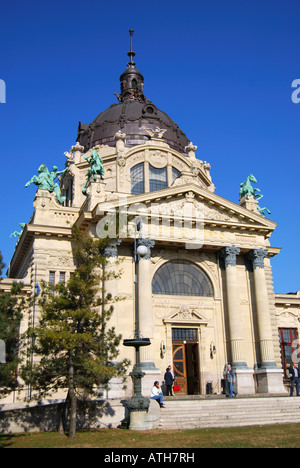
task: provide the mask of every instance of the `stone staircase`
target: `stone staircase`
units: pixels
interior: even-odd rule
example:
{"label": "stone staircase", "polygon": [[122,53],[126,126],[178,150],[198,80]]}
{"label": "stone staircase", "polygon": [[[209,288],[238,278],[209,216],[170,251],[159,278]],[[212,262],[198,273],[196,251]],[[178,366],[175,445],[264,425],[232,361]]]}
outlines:
{"label": "stone staircase", "polygon": [[158,428],[164,430],[236,427],[258,425],[300,423],[300,397],[281,397],[271,396],[253,398],[249,397],[238,397],[235,399],[217,398],[213,399],[205,398],[184,398],[175,396],[165,398],[165,408],[161,408],[160,420]]}

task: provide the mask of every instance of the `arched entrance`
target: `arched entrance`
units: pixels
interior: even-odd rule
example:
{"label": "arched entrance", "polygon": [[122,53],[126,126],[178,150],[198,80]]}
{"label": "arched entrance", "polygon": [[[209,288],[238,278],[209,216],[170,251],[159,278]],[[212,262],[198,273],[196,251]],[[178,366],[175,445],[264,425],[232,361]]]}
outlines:
{"label": "arched entrance", "polygon": [[206,321],[196,313],[192,311],[193,307],[199,300],[199,296],[210,298],[214,297],[214,291],[212,283],[207,274],[194,263],[183,260],[175,260],[164,263],[156,272],[152,281],[152,289],[153,295],[169,297],[174,296],[172,300],[172,308],[176,303],[178,306],[178,312],[170,316],[163,321],[167,325],[168,345],[172,350],[173,371],[182,394],[199,394],[201,388],[200,375],[200,351],[199,347],[200,333],[200,325],[207,325]]}
{"label": "arched entrance", "polygon": [[195,328],[172,328],[172,342],[173,364],[173,370],[176,381],[180,388],[180,393],[192,395],[200,393],[200,382],[198,338],[198,330]]}

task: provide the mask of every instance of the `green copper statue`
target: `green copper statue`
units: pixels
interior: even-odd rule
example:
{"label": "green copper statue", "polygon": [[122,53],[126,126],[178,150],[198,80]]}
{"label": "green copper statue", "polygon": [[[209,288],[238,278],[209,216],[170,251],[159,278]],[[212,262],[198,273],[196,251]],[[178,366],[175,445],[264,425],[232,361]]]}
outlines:
{"label": "green copper statue", "polygon": [[21,226],[21,231],[15,231],[9,236],[12,237],[18,237],[18,239],[21,235],[26,225],[26,223],[19,223],[20,228]]}
{"label": "green copper statue", "polygon": [[97,176],[100,175],[102,181],[103,179],[104,181],[103,177],[104,173],[103,162],[102,158],[98,154],[97,150],[93,150],[90,156],[85,156],[84,159],[86,159],[91,166],[88,170],[87,179],[84,185],[82,192],[85,195],[87,195],[87,186],[92,177],[92,180],[97,181]]}
{"label": "green copper statue", "polygon": [[50,192],[55,192],[58,202],[62,204],[65,201],[66,197],[61,197],[61,191],[59,186],[57,182],[55,182],[56,177],[62,174],[68,170],[66,167],[63,171],[57,171],[57,166],[53,166],[51,173],[45,164],[41,164],[38,170],[38,176],[33,176],[30,181],[26,183],[25,187],[28,187],[32,183],[36,185],[40,189],[46,190]]}
{"label": "green copper statue", "polygon": [[240,184],[240,191],[239,193],[240,201],[244,196],[249,197],[251,196],[258,200],[264,195],[258,194],[255,192],[260,192],[260,189],[254,188],[253,187],[251,183],[257,183],[257,181],[254,175],[250,174],[247,178],[245,182]]}
{"label": "green copper statue", "polygon": [[[264,197],[261,193],[257,193],[255,192],[260,192],[260,189],[252,187],[252,183],[257,183],[257,181],[254,175],[250,174],[247,178],[245,182],[240,184],[240,189],[239,196],[240,200],[244,197],[248,198],[252,197],[257,200],[259,200]],[[263,216],[265,216],[265,212],[266,210],[268,214],[271,214],[270,210],[266,207],[262,208],[258,205],[257,206],[257,211]]]}
{"label": "green copper statue", "polygon": [[271,211],[267,208],[266,207],[262,208],[258,205],[257,204],[257,209],[259,213],[263,216],[265,216],[265,212],[266,210],[268,214],[271,214]]}

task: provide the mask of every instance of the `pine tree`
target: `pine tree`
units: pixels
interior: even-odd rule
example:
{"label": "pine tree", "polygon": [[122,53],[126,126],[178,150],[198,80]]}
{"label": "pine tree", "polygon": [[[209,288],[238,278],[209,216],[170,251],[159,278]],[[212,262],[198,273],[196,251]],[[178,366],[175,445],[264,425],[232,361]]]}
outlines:
{"label": "pine tree", "polygon": [[[0,364],[0,393],[2,396],[16,389],[18,385],[17,378],[17,368],[20,362],[19,355],[19,330],[22,317],[22,311],[24,310],[26,303],[25,299],[22,295],[23,284],[21,283],[13,282],[9,292],[4,292],[0,291],[0,330],[1,350],[4,355]],[[5,266],[1,252],[0,253],[0,277]]]}
{"label": "pine tree", "polygon": [[0,252],[0,281],[2,276],[2,271],[5,267],[5,262],[4,264],[3,259],[1,251]]}
{"label": "pine tree", "polygon": [[113,313],[112,298],[111,294],[102,292],[100,285],[114,274],[105,273],[106,258],[104,254],[104,250],[110,239],[93,239],[80,232],[77,228],[73,228],[73,253],[76,263],[76,269],[66,284],[60,283],[54,286],[43,282],[39,302],[40,316],[38,324],[34,329],[30,329],[27,334],[32,340],[33,346],[32,352],[41,359],[37,364],[24,366],[22,374],[24,381],[33,385],[39,399],[58,389],[67,389],[68,393],[66,401],[70,403],[70,422],[69,437],[74,439],[76,430],[76,419],[78,399],[88,395],[93,395],[100,386],[105,388],[113,376],[124,376],[129,363],[127,360],[114,363],[119,353],[118,349],[121,339],[121,335],[117,335],[114,327],[108,328],[110,319]]}

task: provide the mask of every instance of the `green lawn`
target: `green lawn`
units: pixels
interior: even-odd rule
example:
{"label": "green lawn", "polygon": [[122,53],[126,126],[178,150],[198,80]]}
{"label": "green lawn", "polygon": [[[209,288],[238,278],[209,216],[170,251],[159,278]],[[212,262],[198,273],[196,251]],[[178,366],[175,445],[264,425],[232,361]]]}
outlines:
{"label": "green lawn", "polygon": [[0,434],[0,448],[117,448],[178,448],[182,449],[191,448],[300,448],[300,424],[285,425],[261,426],[239,428],[179,431],[152,431],[140,432],[118,429],[109,429],[77,432],[76,439],[72,441],[68,439],[66,435],[55,433]]}

